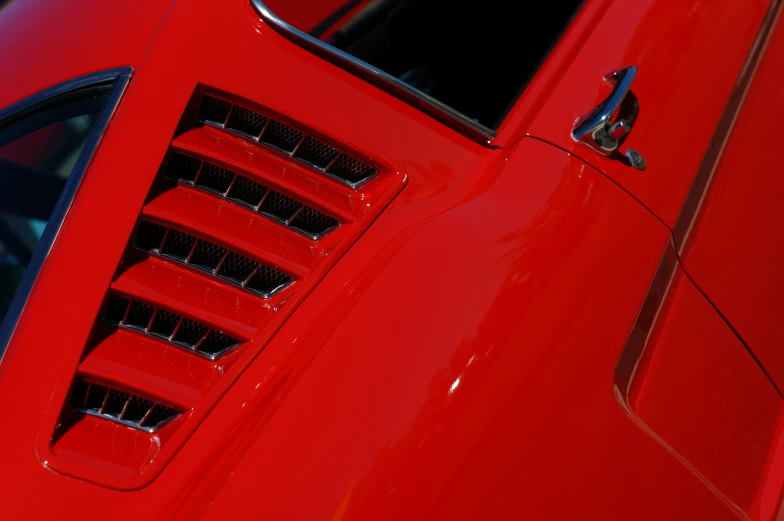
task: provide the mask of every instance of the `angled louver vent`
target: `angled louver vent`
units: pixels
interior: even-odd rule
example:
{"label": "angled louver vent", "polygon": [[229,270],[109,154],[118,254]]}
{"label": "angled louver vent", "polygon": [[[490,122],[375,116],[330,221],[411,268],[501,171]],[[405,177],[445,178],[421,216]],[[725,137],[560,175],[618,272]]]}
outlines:
{"label": "angled louver vent", "polygon": [[205,94],[201,100],[197,117],[203,123],[233,132],[275,149],[302,162],[331,177],[355,189],[377,174],[377,169],[364,162],[294,128],[246,108]]}
{"label": "angled louver vent", "polygon": [[148,432],[154,432],[179,415],[177,411],[171,408],[139,396],[126,392],[83,380],[78,380],[72,390],[71,401],[73,408],[81,412],[92,415]]}
{"label": "angled louver vent", "polygon": [[53,395],[39,449],[43,459],[59,472],[121,490],[139,490],[161,472],[249,365],[275,363],[282,355],[293,362],[280,365],[281,375],[307,361],[293,345],[290,353],[262,354],[270,339],[403,188],[407,174],[392,163],[384,151],[361,147],[361,139],[352,150],[343,146],[352,138],[280,115],[298,110],[287,106],[261,108],[259,100],[244,100],[199,84],[172,135],[166,155],[154,172],[139,172],[139,179],[150,179],[147,196],[136,215],[136,225],[114,230],[113,235],[128,241],[98,311],[74,371],[70,366]]}
{"label": "angled louver vent", "polygon": [[172,312],[138,301],[111,294],[104,311],[104,320],[108,323],[152,336],[193,352],[211,360],[216,360],[227,353],[233,348],[239,345],[239,341],[221,332]]}
{"label": "angled louver vent", "polygon": [[138,229],[135,240],[136,247],[146,252],[168,258],[208,273],[261,296],[267,299],[293,282],[292,278],[277,270],[235,252],[230,251],[215,244],[175,229],[170,228],[142,219]]}
{"label": "angled louver vent", "polygon": [[261,214],[294,230],[316,241],[340,225],[336,219],[252,180],[210,163],[175,152],[171,154],[165,173],[166,178],[203,189]]}

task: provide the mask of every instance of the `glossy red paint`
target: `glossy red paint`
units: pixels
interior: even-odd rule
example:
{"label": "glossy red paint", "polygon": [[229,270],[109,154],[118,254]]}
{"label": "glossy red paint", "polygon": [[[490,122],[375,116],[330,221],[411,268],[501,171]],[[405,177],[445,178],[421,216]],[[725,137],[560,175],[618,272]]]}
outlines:
{"label": "glossy red paint", "polygon": [[732,509],[751,519],[776,519],[784,483],[784,438],[782,434],[784,403],[754,359],[734,333],[681,269],[677,268],[655,325],[623,402],[631,417],[688,467]]}
{"label": "glossy red paint", "polygon": [[[557,71],[578,31],[603,12],[602,25],[624,27],[629,13],[592,0],[508,120],[495,149],[480,146],[402,102],[302,50],[263,24],[245,1],[180,0],[167,6],[134,5],[128,19],[140,27],[115,30],[125,40],[115,52],[79,43],[106,40],[106,27],[93,22],[121,18],[127,7],[83,1],[82,9],[50,9],[75,25],[59,28],[49,14],[12,3],[0,12],[0,26],[34,48],[37,31],[22,31],[42,22],[57,43],[80,26],[79,39],[49,67],[27,74],[30,58],[3,49],[0,60],[19,81],[0,83],[0,107],[80,72],[131,65],[135,74],[88,172],[0,369],[0,395],[14,428],[0,431],[0,440],[6,448],[0,493],[6,518],[116,519],[519,519],[737,519],[769,519],[778,508],[781,474],[777,454],[781,401],[716,314],[682,276],[657,325],[643,379],[631,403],[655,435],[628,417],[612,392],[613,371],[670,237],[669,230],[617,185],[573,155],[524,134],[545,110],[529,104],[547,86],[561,85]],[[202,87],[228,93],[296,121],[389,169],[378,199],[373,189],[351,196],[337,184],[211,128],[176,131],[196,92]],[[149,197],[169,148],[204,156],[269,182],[290,195],[337,194],[322,206],[350,223],[314,246],[288,231],[243,215],[237,206],[183,186]],[[279,295],[281,308],[157,257],[120,266],[139,214],[230,244],[253,258],[286,265],[307,280],[307,291]],[[154,340],[139,341],[133,333],[115,332],[84,354],[107,289],[163,306],[250,340],[243,348],[218,364],[189,359]],[[90,417],[51,442],[75,371],[161,394],[188,413],[151,438]],[[722,433],[704,447],[683,428],[683,407],[666,416],[660,407],[686,379],[697,389],[681,403],[711,406],[712,389],[739,410],[752,403],[759,414],[745,423],[719,409],[706,409],[699,418]],[[725,355],[706,370],[683,375],[677,363],[700,360],[708,350],[693,341],[697,330]],[[682,4],[649,3],[647,35],[668,34],[667,6],[683,15]],[[573,73],[600,76],[610,61],[602,54],[581,55]],[[558,87],[543,106],[575,108],[598,91],[579,96]],[[646,32],[632,39],[618,38],[619,52],[638,57]],[[651,190],[661,217],[678,204]],[[754,2],[737,19],[752,25],[763,3]],[[707,26],[681,17],[686,32],[696,39]],[[724,460],[730,448],[749,460],[747,468]],[[696,18],[717,16],[714,3],[697,6]],[[664,75],[663,51],[644,63]],[[743,374],[745,385],[737,383],[724,360]],[[645,95],[667,106],[649,83]],[[739,24],[739,43],[747,40],[746,24]],[[724,58],[731,70],[741,50]],[[255,228],[272,233],[262,238],[247,233]],[[685,109],[685,98],[677,98],[671,109]],[[755,446],[733,436],[748,432]],[[312,192],[303,177],[323,187]],[[628,6],[641,19],[640,3]]]}
{"label": "glossy red paint", "polygon": [[779,116],[784,115],[784,92],[781,87],[781,64],[784,57],[784,27],[779,23],[772,36],[731,134],[724,153],[714,170],[711,185],[702,205],[701,213],[691,230],[682,255],[685,268],[734,327],[766,369],[780,390],[784,389],[784,354],[780,348],[784,340],[784,331],[781,326],[784,318],[784,303],[781,298],[784,287],[784,275],[781,268],[784,249],[780,240],[784,222],[780,201],[784,190],[781,177],[777,173],[781,170],[779,133],[776,127]]}
{"label": "glossy red paint", "polygon": [[[771,1],[755,0],[740,2],[721,0],[686,2],[679,0],[645,0],[630,2],[607,0],[588,0],[502,126],[494,143],[503,147],[527,134],[544,139],[595,165],[652,211],[669,227],[673,227],[737,81],[741,75]],[[647,164],[646,171],[639,171],[618,160],[605,158],[584,145],[574,141],[570,134],[575,121],[595,108],[610,94],[610,88],[602,79],[607,73],[632,65],[640,70],[631,90],[640,102],[640,113],[620,151],[635,149],[643,155]]]}

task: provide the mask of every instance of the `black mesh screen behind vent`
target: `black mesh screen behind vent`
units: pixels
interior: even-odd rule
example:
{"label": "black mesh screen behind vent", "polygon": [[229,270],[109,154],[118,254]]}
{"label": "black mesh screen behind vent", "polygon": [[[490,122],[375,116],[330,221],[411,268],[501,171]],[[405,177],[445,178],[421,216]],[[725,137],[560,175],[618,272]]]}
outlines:
{"label": "black mesh screen behind vent", "polygon": [[[364,162],[329,145],[290,126],[274,120],[256,112],[211,96],[204,95],[201,102],[197,118],[202,122],[237,133],[274,148],[303,162],[355,189],[377,174],[377,170]],[[226,108],[227,104],[230,108],[231,114]]]}
{"label": "black mesh screen behind vent", "polygon": [[[170,258],[187,265],[209,273],[235,285],[253,292],[264,298],[268,298],[294,281],[291,277],[275,269],[248,258],[238,253],[229,251],[211,242],[198,238],[186,233],[142,220],[139,226],[134,244],[140,250]],[[260,270],[269,271],[275,273],[275,280],[280,281],[276,286],[266,285],[262,291],[257,285],[251,285],[247,283],[253,273]],[[158,248],[150,238],[150,230],[158,230],[157,226],[165,229],[163,248]],[[220,252],[224,252],[221,258],[216,264],[215,260]],[[241,279],[243,275],[247,275],[246,279]]]}
{"label": "black mesh screen behind vent", "polygon": [[[257,182],[212,164],[175,152],[170,155],[166,177],[204,189],[246,207],[289,227],[315,240],[338,227],[340,223],[335,219],[284,194],[271,189]],[[171,165],[193,164],[189,159],[198,162],[199,173],[195,180],[176,178],[177,170],[172,168]],[[152,234],[152,229],[144,233],[155,236],[149,240],[154,243],[157,235]],[[190,173],[193,169],[192,165],[185,173]],[[172,254],[164,247],[164,254]]]}
{"label": "black mesh screen behind vent", "polygon": [[71,394],[71,403],[74,409],[89,414],[103,418],[149,432],[154,432],[179,415],[177,411],[164,405],[126,392],[83,380],[77,380]]}
{"label": "black mesh screen behind vent", "polygon": [[104,321],[110,324],[131,329],[160,339],[194,352],[211,360],[215,360],[224,355],[231,349],[239,345],[240,341],[221,332],[167,310],[116,295],[110,294],[104,310]]}

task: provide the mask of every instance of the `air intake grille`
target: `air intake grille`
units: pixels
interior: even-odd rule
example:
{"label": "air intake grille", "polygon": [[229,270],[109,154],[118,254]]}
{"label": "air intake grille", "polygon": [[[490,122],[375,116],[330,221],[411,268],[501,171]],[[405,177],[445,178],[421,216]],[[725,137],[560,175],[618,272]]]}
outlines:
{"label": "air intake grille", "polygon": [[323,213],[254,181],[207,162],[177,153],[172,153],[166,168],[166,177],[185,184],[196,186],[253,210],[315,240],[320,238],[339,226],[339,222]]}
{"label": "air intake grille", "polygon": [[204,95],[201,100],[198,117],[201,122],[237,133],[260,143],[276,149],[330,176],[355,189],[378,173],[375,168],[317,139],[291,127],[250,110],[214,97]]}
{"label": "air intake grille", "polygon": [[[209,273],[242,288],[268,298],[293,282],[292,278],[282,272],[209,242],[177,230],[142,219],[135,238],[135,246],[143,251],[171,259]],[[155,241],[161,236],[160,243]]]}
{"label": "air intake grille", "polygon": [[172,312],[137,301],[114,295],[110,295],[104,313],[104,320],[108,323],[153,336],[194,352],[211,360],[216,360],[238,345],[239,341],[221,332]]}
{"label": "air intake grille", "polygon": [[72,392],[71,399],[72,406],[78,411],[119,423],[148,432],[154,432],[179,415],[177,411],[159,403],[122,391],[82,380],[78,380]]}

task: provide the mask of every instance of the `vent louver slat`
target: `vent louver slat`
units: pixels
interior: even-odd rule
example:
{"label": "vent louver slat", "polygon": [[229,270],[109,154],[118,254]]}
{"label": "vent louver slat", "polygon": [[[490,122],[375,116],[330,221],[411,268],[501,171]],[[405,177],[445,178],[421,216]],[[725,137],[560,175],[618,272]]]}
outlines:
{"label": "vent louver slat", "polygon": [[71,401],[73,408],[81,412],[148,432],[154,432],[170,421],[179,416],[179,412],[162,404],[116,389],[79,379],[72,390]]}
{"label": "vent louver slat", "polygon": [[355,189],[376,175],[378,170],[364,162],[294,128],[251,110],[208,95],[204,95],[199,106],[198,118],[201,122],[242,135],[262,144],[271,147],[304,163]]}
{"label": "vent louver slat", "polygon": [[[300,233],[316,240],[337,228],[340,223],[335,219],[294,199],[254,181],[209,163],[177,153],[172,153],[164,176],[175,181],[198,187],[255,211]],[[193,171],[199,171],[198,176]]]}
{"label": "vent louver slat", "polygon": [[[228,251],[215,244],[193,236],[143,219],[139,226],[135,240],[136,247],[145,252],[166,257],[208,273],[228,282],[259,295],[265,299],[270,297],[293,282],[291,277],[273,268],[260,263],[235,252]],[[205,264],[194,263],[194,258],[200,247],[202,252],[208,250],[216,252],[223,250],[227,252],[215,268]],[[260,284],[250,284],[254,273],[261,271],[271,274],[267,279],[276,283]],[[162,246],[156,246],[151,238],[161,236],[161,229],[164,229]],[[241,278],[242,274],[246,274],[246,279]]]}
{"label": "vent louver slat", "polygon": [[232,349],[240,344],[239,340],[207,326],[181,316],[170,311],[116,295],[110,294],[104,313],[104,321],[115,326],[126,328],[158,338],[214,361],[228,353]]}

